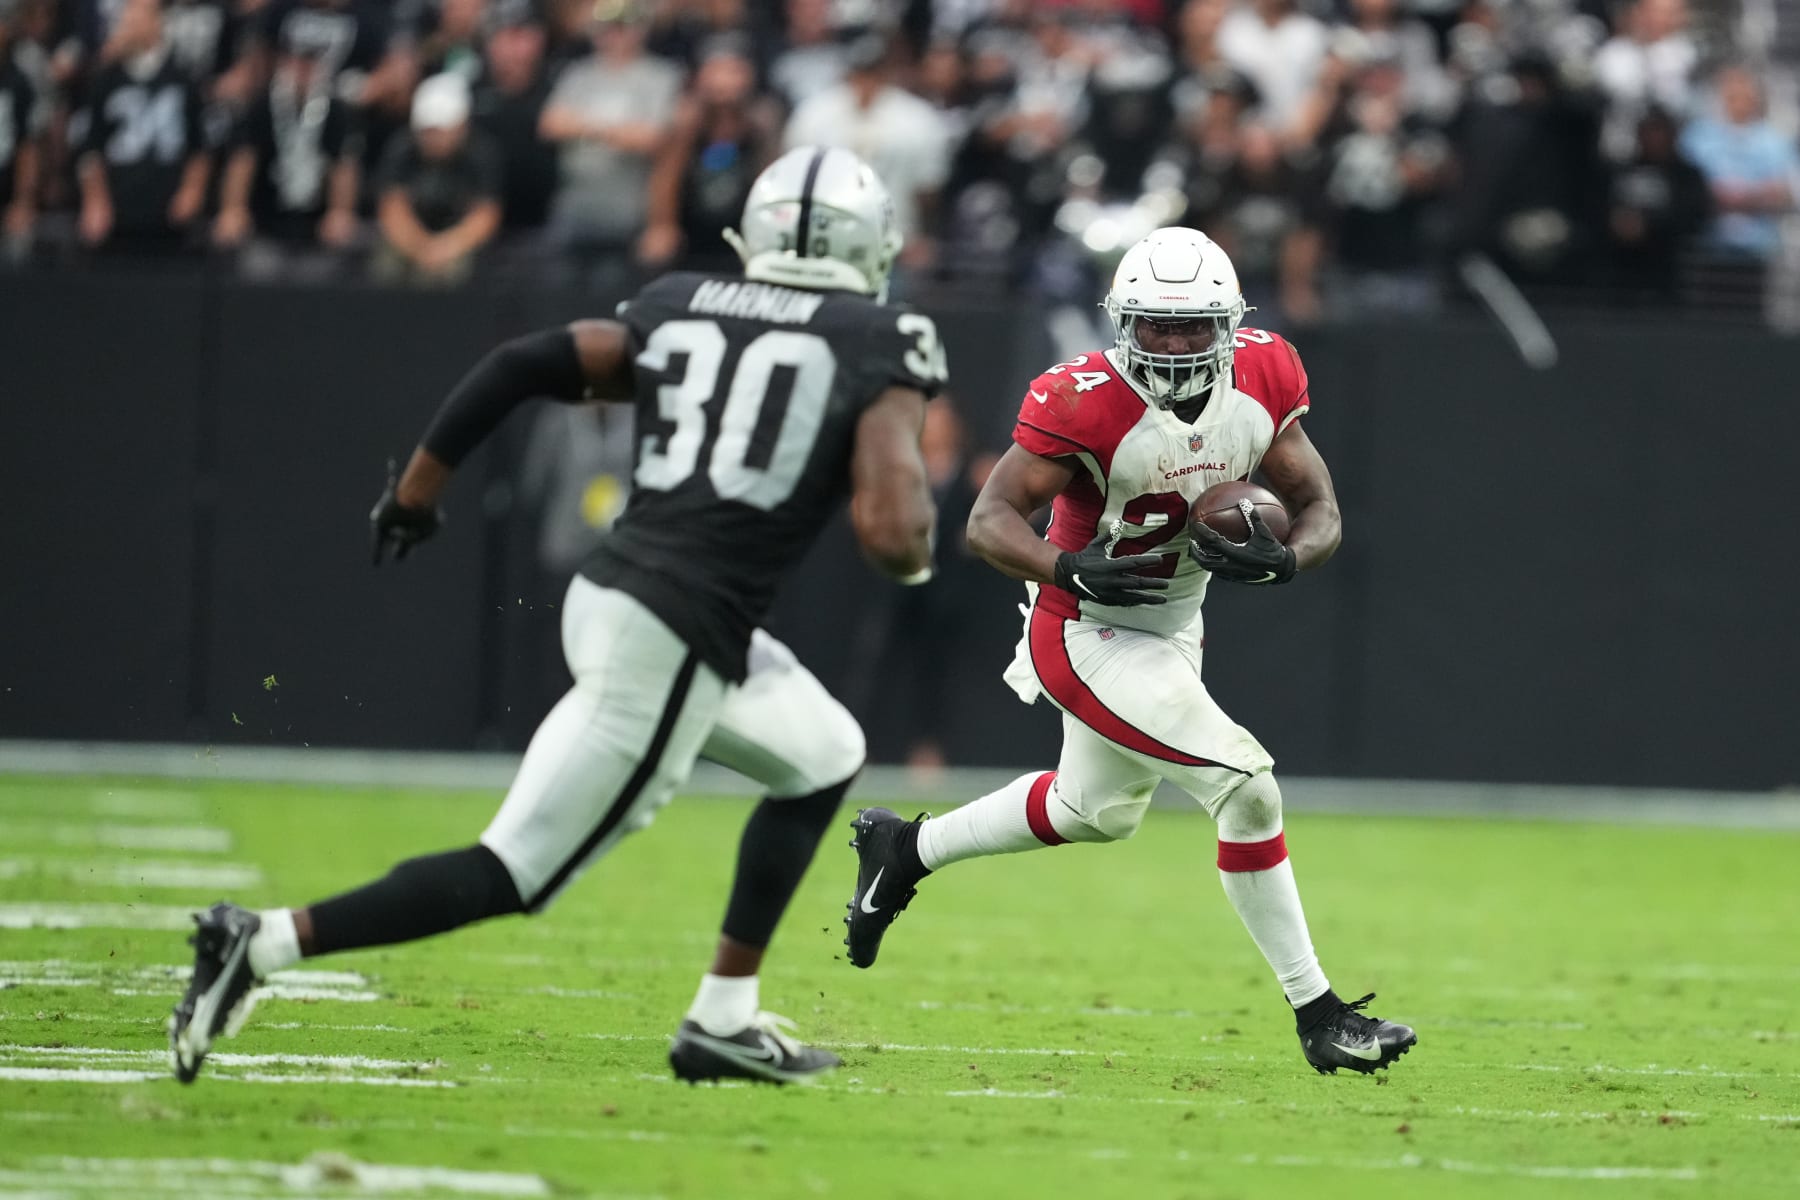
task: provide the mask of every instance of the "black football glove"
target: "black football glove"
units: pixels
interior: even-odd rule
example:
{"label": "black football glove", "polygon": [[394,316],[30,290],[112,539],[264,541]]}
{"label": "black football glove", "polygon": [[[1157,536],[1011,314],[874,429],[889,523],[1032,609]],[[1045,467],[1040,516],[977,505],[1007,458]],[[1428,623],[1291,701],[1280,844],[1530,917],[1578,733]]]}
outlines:
{"label": "black football glove", "polygon": [[1168,580],[1138,573],[1160,563],[1163,556],[1154,553],[1113,558],[1107,555],[1108,537],[1103,535],[1078,552],[1066,551],[1057,558],[1054,569],[1054,581],[1057,586],[1073,593],[1080,599],[1115,607],[1166,603],[1167,597],[1161,594],[1170,585]]}
{"label": "black football glove", "polygon": [[392,547],[394,561],[402,560],[413,546],[431,537],[442,524],[442,512],[437,509],[416,509],[403,506],[398,502],[396,464],[389,460],[387,484],[370,513],[372,560],[375,565],[380,565],[387,550]]}
{"label": "black football glove", "polygon": [[1275,537],[1255,507],[1246,506],[1246,515],[1252,534],[1244,544],[1232,542],[1202,522],[1190,523],[1189,555],[1198,565],[1216,576],[1237,583],[1264,585],[1286,583],[1296,574],[1297,566],[1295,553]]}

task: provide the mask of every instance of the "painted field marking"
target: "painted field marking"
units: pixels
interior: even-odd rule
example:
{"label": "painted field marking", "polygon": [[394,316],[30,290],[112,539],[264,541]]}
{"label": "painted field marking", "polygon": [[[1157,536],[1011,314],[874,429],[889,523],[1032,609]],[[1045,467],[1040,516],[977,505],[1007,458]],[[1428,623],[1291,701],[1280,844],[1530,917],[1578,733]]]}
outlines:
{"label": "painted field marking", "polygon": [[[438,1063],[342,1056],[214,1053],[208,1056],[209,1078],[243,1083],[352,1085],[427,1088],[450,1088],[459,1086],[453,1081],[419,1077],[437,1068]],[[0,1078],[25,1081],[107,1084],[151,1082],[170,1079],[167,1051],[87,1047],[48,1047],[0,1044]],[[312,1068],[304,1071],[274,1071],[281,1067]],[[411,1072],[405,1075],[379,1074],[395,1071]]]}
{"label": "painted field marking", "polygon": [[193,927],[192,907],[178,906],[88,903],[11,902],[0,904],[0,929],[71,929],[100,928],[181,931]]}
{"label": "painted field marking", "polygon": [[14,879],[30,875],[41,875],[93,886],[130,887],[232,891],[260,887],[264,881],[263,873],[255,866],[237,863],[196,863],[169,861],[116,859],[33,860],[0,858],[0,879]]}
{"label": "painted field marking", "polygon": [[1668,1076],[1714,1078],[1800,1078],[1800,1072],[1772,1071],[1722,1071],[1700,1064],[1692,1068],[1662,1067],[1652,1063],[1642,1068],[1629,1068],[1600,1064],[1569,1066],[1553,1064],[1524,1063],[1508,1065],[1514,1070],[1548,1072],[1553,1073],[1570,1072],[1648,1076]]}
{"label": "painted field marking", "polygon": [[198,1190],[223,1188],[234,1195],[287,1195],[296,1190],[349,1188],[360,1194],[444,1194],[509,1197],[537,1197],[551,1194],[547,1183],[538,1175],[357,1162],[339,1154],[318,1154],[300,1164],[224,1159],[125,1159],[48,1157],[31,1160],[31,1170],[0,1172],[0,1182],[38,1186],[69,1187],[118,1195],[135,1194],[147,1187],[162,1192],[193,1194]]}
{"label": "painted field marking", "polygon": [[204,811],[201,796],[196,792],[184,790],[153,790],[110,788],[89,793],[88,808],[97,815],[114,817],[191,819],[201,816]]}
{"label": "painted field marking", "polygon": [[546,995],[561,998],[625,1000],[630,1001],[640,999],[639,994],[596,989],[579,989],[546,985],[517,991],[518,995]]}
{"label": "painted field marking", "polygon": [[[106,964],[60,960],[0,961],[0,989],[30,987],[53,988],[107,988],[113,995],[175,997],[191,976],[192,966],[169,964],[119,970]],[[353,971],[290,969],[273,973],[265,984],[256,989],[259,998],[307,1001],[375,1002],[383,997],[369,988],[369,979]]]}
{"label": "painted field marking", "polygon": [[[283,1053],[250,1055],[214,1052],[207,1056],[208,1064],[251,1067],[274,1066],[317,1067],[349,1071],[362,1070],[407,1070],[424,1071],[436,1069],[436,1063],[346,1056],[287,1054]],[[0,1044],[0,1058],[9,1057],[78,1059],[84,1061],[133,1061],[164,1064],[168,1058],[167,1050],[140,1050],[93,1047],[56,1047],[19,1044]]]}
{"label": "painted field marking", "polygon": [[25,845],[48,843],[68,847],[212,853],[228,852],[232,848],[233,838],[229,830],[215,826],[194,824],[145,824],[56,822],[21,819],[0,823],[0,844]]}
{"label": "painted field marking", "polygon": [[922,1000],[915,1002],[915,1007],[929,1011],[971,1012],[1010,1015],[1032,1015],[1142,1017],[1169,1019],[1193,1019],[1201,1015],[1191,1010],[1161,1010],[1112,1006],[1084,1006],[1080,1007],[1052,1006],[998,1005]]}
{"label": "painted field marking", "polygon": [[[1042,1047],[989,1047],[885,1043],[853,1041],[819,1041],[811,1044],[834,1049],[865,1050],[877,1053],[889,1051],[907,1053],[911,1052],[992,1055],[1014,1055],[1060,1057],[1128,1057],[1130,1052]],[[598,1033],[584,1033],[576,1036],[591,1040],[627,1042],[668,1042],[667,1035]]]}

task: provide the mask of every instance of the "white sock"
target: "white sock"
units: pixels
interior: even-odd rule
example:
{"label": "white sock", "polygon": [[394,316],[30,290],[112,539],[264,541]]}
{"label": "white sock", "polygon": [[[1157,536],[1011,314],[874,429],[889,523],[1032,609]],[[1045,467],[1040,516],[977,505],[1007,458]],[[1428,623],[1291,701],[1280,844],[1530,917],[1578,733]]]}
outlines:
{"label": "white sock", "polygon": [[702,979],[695,998],[687,1014],[708,1033],[723,1037],[738,1033],[749,1025],[757,1014],[759,1002],[758,976],[730,977],[707,974]]}
{"label": "white sock", "polygon": [[[1297,1007],[1323,994],[1330,987],[1313,947],[1283,836],[1279,833],[1272,839],[1252,844],[1220,842],[1220,878],[1227,897],[1277,977],[1291,1005]],[[1251,870],[1245,867],[1275,859],[1274,864]]]}
{"label": "white sock", "polygon": [[260,980],[299,961],[302,956],[291,911],[284,908],[259,913],[261,924],[259,930],[252,936],[248,952],[248,959],[253,973]]}
{"label": "white sock", "polygon": [[920,828],[917,847],[922,863],[932,870],[969,858],[1025,851],[1068,841],[1049,824],[1047,798],[1055,773],[1037,773],[1021,776],[1000,789],[938,817],[925,821]]}

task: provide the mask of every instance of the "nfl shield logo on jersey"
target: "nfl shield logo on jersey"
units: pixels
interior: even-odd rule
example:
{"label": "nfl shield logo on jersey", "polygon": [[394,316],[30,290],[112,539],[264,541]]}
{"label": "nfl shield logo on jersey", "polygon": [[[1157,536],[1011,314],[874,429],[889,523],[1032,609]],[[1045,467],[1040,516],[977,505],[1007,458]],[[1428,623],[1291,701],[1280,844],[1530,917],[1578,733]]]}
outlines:
{"label": "nfl shield logo on jersey", "polygon": [[1197,453],[1204,448],[1205,443],[1205,439],[1203,434],[1199,432],[1193,432],[1189,434],[1188,443],[1191,453]]}

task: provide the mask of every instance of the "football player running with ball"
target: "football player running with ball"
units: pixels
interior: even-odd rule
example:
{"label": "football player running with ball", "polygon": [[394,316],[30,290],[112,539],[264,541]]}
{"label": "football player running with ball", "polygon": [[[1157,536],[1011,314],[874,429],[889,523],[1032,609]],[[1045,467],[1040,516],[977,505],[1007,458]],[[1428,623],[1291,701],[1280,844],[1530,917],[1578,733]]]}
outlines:
{"label": "football player running with ball", "polygon": [[422,938],[494,916],[540,912],[585,868],[648,823],[704,756],[758,780],[768,791],[745,828],[716,956],[672,1042],[669,1061],[681,1079],[797,1080],[839,1064],[834,1055],[799,1043],[759,1007],[757,973],[767,944],[865,756],[858,723],[782,645],[759,629],[778,586],[848,495],[853,527],[870,562],[904,584],[929,578],[934,512],[919,444],[927,399],[944,382],[945,361],[930,318],[882,303],[900,242],[890,196],[875,172],[849,151],[798,148],[768,167],[750,189],[740,232],[726,235],[745,261],[743,275],[670,274],[650,284],[611,321],[584,321],[522,337],[489,354],[445,399],[406,468],[371,513],[377,563],[389,547],[399,557],[438,528],[438,499],[452,471],[508,414],[532,397],[634,404],[640,438],[632,492],[623,515],[569,586],[561,634],[574,685],[537,729],[505,801],[475,845],[400,863],[385,878],[304,908],[254,912],[224,903],[197,917],[195,976],[170,1025],[174,1073],[191,1082],[215,1039],[243,1022],[257,981],[305,957]]}
{"label": "football player running with ball", "polygon": [[[1328,560],[1340,542],[1340,518],[1328,470],[1298,421],[1310,406],[1306,376],[1295,350],[1276,334],[1240,327],[1246,309],[1234,267],[1221,249],[1198,231],[1170,227],[1152,232],[1123,256],[1105,304],[1117,332],[1113,348],[1051,367],[1028,387],[1010,446],[972,508],[968,543],[1001,572],[1026,582],[1031,602],[1023,638],[1006,680],[1027,703],[1046,695],[1063,713],[1064,743],[1056,771],[1029,774],[943,817],[907,821],[883,808],[864,809],[854,824],[860,870],[847,919],[851,962],[870,967],[887,928],[927,874],[966,859],[1079,842],[1112,842],[1135,833],[1159,781],[1167,779],[1197,800],[1218,823],[1218,866],[1226,894],[1276,975],[1294,1011],[1306,1060],[1320,1072],[1384,1068],[1417,1041],[1413,1029],[1363,1014],[1370,997],[1345,1003],[1331,988],[1314,953],[1283,837],[1280,794],[1266,749],[1222,711],[1202,683],[1202,599],[1212,578],[1253,585],[1279,584]],[[1257,517],[1241,545],[1188,520],[1191,505],[1210,485],[1247,478],[1259,468],[1294,515],[1285,545]],[[1054,507],[1047,538],[1038,536],[1028,519],[1048,503]]]}

